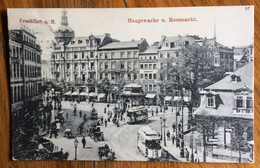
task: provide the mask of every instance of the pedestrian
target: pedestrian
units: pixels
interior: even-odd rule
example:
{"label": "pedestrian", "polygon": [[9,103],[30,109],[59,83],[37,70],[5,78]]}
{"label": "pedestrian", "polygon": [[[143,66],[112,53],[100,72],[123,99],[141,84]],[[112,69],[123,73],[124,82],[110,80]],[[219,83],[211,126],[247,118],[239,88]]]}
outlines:
{"label": "pedestrian", "polygon": [[69,117],[67,112],[66,115],[67,120]]}
{"label": "pedestrian", "polygon": [[102,125],[103,123],[103,116],[102,115],[100,120]]}
{"label": "pedestrian", "polygon": [[194,153],[195,153],[195,162],[200,162],[198,157],[198,153],[196,149]]}
{"label": "pedestrian", "polygon": [[77,113],[76,108],[75,106],[73,113],[75,114],[73,115],[76,115],[76,111]]}
{"label": "pedestrian", "polygon": [[107,119],[104,120],[105,126],[106,128],[107,126]]}
{"label": "pedestrian", "polygon": [[178,125],[178,130],[180,133],[181,127],[181,121]]}
{"label": "pedestrian", "polygon": [[186,161],[189,161],[189,151],[187,149],[187,147],[185,152],[186,154]]}
{"label": "pedestrian", "polygon": [[104,109],[104,113],[106,113],[106,106]]}
{"label": "pedestrian", "polygon": [[86,112],[83,117],[84,119],[85,122],[87,120],[86,116]]}
{"label": "pedestrian", "polygon": [[80,119],[82,116],[82,111],[80,109],[79,116],[80,114]]}
{"label": "pedestrian", "polygon": [[81,135],[83,132],[83,124],[81,124],[79,125],[80,133]]}
{"label": "pedestrian", "polygon": [[107,104],[107,108],[109,108],[109,104]]}
{"label": "pedestrian", "polygon": [[159,132],[157,134],[159,138],[161,136]]}
{"label": "pedestrian", "polygon": [[81,141],[83,145],[83,148],[85,148],[86,142],[86,140],[84,136],[83,135],[82,141]]}
{"label": "pedestrian", "polygon": [[170,141],[170,131],[168,129],[166,135],[167,137],[167,141]]}
{"label": "pedestrian", "polygon": [[174,145],[175,138],[175,134],[173,133],[171,137],[172,141],[172,145]]}

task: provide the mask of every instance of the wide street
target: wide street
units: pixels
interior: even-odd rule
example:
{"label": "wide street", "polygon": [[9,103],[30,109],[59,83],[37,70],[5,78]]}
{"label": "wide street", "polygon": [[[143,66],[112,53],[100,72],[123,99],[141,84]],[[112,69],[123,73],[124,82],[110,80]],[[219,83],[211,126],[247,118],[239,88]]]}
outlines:
{"label": "wide street", "polygon": [[[90,120],[88,120],[84,126],[83,132],[81,135],[79,132],[78,127],[83,121],[83,116],[85,113],[88,119],[90,115],[90,111],[92,104],[87,102],[73,103],[66,101],[62,101],[62,108],[63,114],[65,121],[60,130],[57,139],[51,137],[51,141],[58,146],[59,151],[62,147],[64,152],[68,152],[69,156],[68,160],[72,160],[75,159],[75,148],[74,143],[75,139],[68,139],[64,137],[64,133],[65,129],[71,129],[73,134],[77,138],[78,142],[77,151],[77,160],[98,160],[98,147],[103,146],[106,144],[114,151],[116,156],[118,160],[131,160],[146,161],[147,159],[138,151],[137,146],[137,134],[138,128],[143,126],[148,125],[152,128],[157,132],[161,133],[161,124],[160,119],[163,115],[163,113],[159,112],[158,115],[152,116],[150,109],[148,122],[140,124],[130,125],[123,121],[119,122],[119,127],[112,123],[113,122],[108,122],[107,128],[103,123],[102,127],[104,134],[104,141],[100,141],[96,142],[88,136],[87,137],[86,130],[89,125]],[[176,114],[175,109],[169,108],[165,113],[166,122],[165,123],[165,133],[168,130],[172,131],[172,124],[176,121],[175,114]],[[107,113],[108,112],[104,113],[104,109],[106,106],[107,111],[113,109],[115,105],[110,103],[108,109],[106,103],[94,103],[94,106],[98,113],[99,119],[102,115],[104,119],[108,119]],[[83,136],[86,136],[86,148],[83,148],[81,141]],[[185,107],[184,112],[184,125],[186,124],[187,118],[187,110]],[[72,113],[75,105],[76,104],[77,114],[76,116]],[[82,113],[82,117],[79,116],[79,111],[83,112]],[[155,107],[151,107],[149,108],[155,111]],[[178,116],[178,123],[182,117]],[[49,135],[45,137],[49,139]]]}

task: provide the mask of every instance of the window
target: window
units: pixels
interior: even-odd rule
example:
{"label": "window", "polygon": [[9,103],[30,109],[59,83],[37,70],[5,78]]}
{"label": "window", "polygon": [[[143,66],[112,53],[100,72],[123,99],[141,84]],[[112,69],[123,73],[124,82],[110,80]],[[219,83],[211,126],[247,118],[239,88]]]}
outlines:
{"label": "window", "polygon": [[170,58],[170,53],[168,53],[167,56],[167,58]]}
{"label": "window", "polygon": [[76,71],[77,67],[77,63],[74,64],[74,68]]}
{"label": "window", "polygon": [[163,58],[163,53],[161,53],[160,56],[160,58]]}
{"label": "window", "polygon": [[157,85],[152,86],[154,87],[154,91],[157,91]]}
{"label": "window", "polygon": [[157,79],[157,74],[153,74],[153,79]]}
{"label": "window", "polygon": [[143,74],[140,74],[140,78],[143,79]]}
{"label": "window", "polygon": [[149,64],[149,69],[152,69],[152,64]]}
{"label": "window", "polygon": [[148,65],[146,63],[145,65],[145,69],[148,69]]}
{"label": "window", "polygon": [[168,47],[168,43],[166,43],[166,47]]}
{"label": "window", "polygon": [[246,108],[248,109],[249,108],[253,108],[253,102],[252,97],[247,97],[246,102]]}
{"label": "window", "polygon": [[143,64],[140,64],[140,69],[143,69]]}
{"label": "window", "polygon": [[124,63],[121,63],[121,69],[124,69]]}
{"label": "window", "polygon": [[138,79],[137,78],[137,74],[134,74],[134,80]]}
{"label": "window", "polygon": [[100,72],[100,80],[102,80],[103,76],[102,72],[101,74]]}
{"label": "window", "polygon": [[156,69],[157,68],[155,63],[154,65],[153,63],[153,69]]}
{"label": "window", "polygon": [[131,80],[131,74],[128,74],[128,80]]}
{"label": "window", "polygon": [[243,97],[242,96],[238,96],[236,102],[236,107],[239,108],[243,108],[244,107],[243,102]]}
{"label": "window", "polygon": [[171,48],[174,48],[175,47],[175,43],[173,42],[171,42],[170,45]]}
{"label": "window", "polygon": [[214,107],[215,106],[215,102],[213,101],[215,101],[214,97],[208,97],[207,100],[207,106],[210,107]]}
{"label": "window", "polygon": [[77,54],[75,52],[74,57],[74,59],[77,59]]}
{"label": "window", "polygon": [[70,65],[71,64],[67,63],[67,69],[70,69]]}
{"label": "window", "polygon": [[82,81],[85,81],[85,74],[83,74],[82,77]]}
{"label": "window", "polygon": [[108,65],[109,64],[105,63],[105,69],[108,69]]}
{"label": "window", "polygon": [[85,67],[85,63],[82,63],[82,68],[84,71]]}
{"label": "window", "polygon": [[111,79],[114,80],[115,78],[115,74],[113,72],[111,75]]}
{"label": "window", "polygon": [[149,90],[152,91],[153,89],[152,90],[152,85],[149,85]]}
{"label": "window", "polygon": [[145,79],[148,79],[148,74],[145,74]]}
{"label": "window", "polygon": [[82,52],[82,58],[84,58],[84,52]]}
{"label": "window", "polygon": [[93,58],[94,57],[94,53],[92,52],[90,52],[90,58]]}
{"label": "window", "polygon": [[106,52],[105,54],[105,59],[109,58],[108,57],[108,54]]}
{"label": "window", "polygon": [[149,79],[152,79],[152,74],[149,74]]}

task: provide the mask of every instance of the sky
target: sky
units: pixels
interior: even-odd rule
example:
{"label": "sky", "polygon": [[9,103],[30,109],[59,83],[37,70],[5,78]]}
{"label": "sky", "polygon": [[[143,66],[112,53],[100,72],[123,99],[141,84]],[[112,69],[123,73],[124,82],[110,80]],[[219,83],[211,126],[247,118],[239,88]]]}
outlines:
{"label": "sky", "polygon": [[[253,6],[227,6],[225,7],[189,7],[167,8],[123,8],[95,9],[91,8],[85,9],[81,8],[73,9],[66,9],[67,13],[69,26],[74,30],[76,36],[100,35],[106,33],[110,33],[111,37],[123,41],[129,41],[133,39],[138,40],[142,38],[146,39],[150,45],[156,41],[160,41],[162,35],[170,36],[183,35],[197,35],[201,37],[214,38],[214,25],[216,25],[216,37],[218,42],[230,47],[235,46],[245,46],[253,43],[254,31],[254,10]],[[52,40],[53,38],[52,30],[57,30],[60,25],[61,19],[61,13],[63,9],[8,9],[8,25],[9,29],[12,29],[21,27],[20,19],[25,20],[33,19],[47,21],[49,22],[48,24],[42,23],[24,23],[22,24],[37,33],[36,36],[40,41]],[[129,23],[128,18],[134,19],[159,19],[159,22],[155,23]],[[191,22],[169,22],[170,17],[175,19],[182,18],[196,18],[197,21]],[[51,20],[54,20],[56,24],[50,24]],[[166,22],[162,22],[161,19],[165,19]]]}

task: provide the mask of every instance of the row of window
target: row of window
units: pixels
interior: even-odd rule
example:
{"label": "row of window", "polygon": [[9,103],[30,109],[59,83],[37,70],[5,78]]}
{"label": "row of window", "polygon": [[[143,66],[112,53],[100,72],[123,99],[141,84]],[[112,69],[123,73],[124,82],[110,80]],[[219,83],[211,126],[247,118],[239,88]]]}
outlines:
{"label": "row of window", "polygon": [[22,73],[21,68],[22,70],[22,65],[20,64],[12,63],[11,66],[11,71],[10,76],[13,78],[18,78],[22,77]]}
{"label": "row of window", "polygon": [[[25,86],[25,92],[23,93],[23,86],[21,85],[15,86],[11,86],[11,93],[12,103],[15,103],[21,101],[25,98],[27,98],[39,95],[39,88],[41,87],[41,83],[33,82],[29,83],[28,82]],[[25,93],[24,97],[23,95]]]}
{"label": "row of window", "polygon": [[157,64],[155,63],[153,64],[140,64],[140,69],[157,69]]}
{"label": "row of window", "polygon": [[138,56],[138,52],[136,51],[123,51],[119,52],[110,52],[100,53],[99,55],[101,60],[102,59],[112,59],[127,58],[137,58]]}
{"label": "row of window", "polygon": [[178,42],[173,42],[163,43],[163,47],[167,47],[168,49],[168,47],[173,48],[177,46],[183,47],[187,47],[189,45],[189,41],[180,41]]}
{"label": "row of window", "polygon": [[156,92],[158,88],[157,89],[157,85],[147,84],[145,84],[144,87],[145,92],[147,92],[151,91]]}
{"label": "row of window", "polygon": [[30,44],[35,45],[35,39],[28,36],[24,34],[23,37],[23,41],[24,41]]}
{"label": "row of window", "polygon": [[[119,74],[111,73],[100,73],[100,80],[105,79],[103,78],[108,78],[108,80],[115,80],[115,79],[119,80],[123,79],[124,80],[137,80],[138,77],[136,73],[130,74],[129,72],[128,74],[124,73]],[[127,74],[127,79],[126,77]]]}
{"label": "row of window", "polygon": [[24,70],[25,74],[25,77],[32,78],[37,78],[41,77],[41,67],[34,66],[30,65],[25,65],[25,72]]}
{"label": "row of window", "polygon": [[140,56],[139,58],[142,60],[148,60],[157,59],[157,56]]}
{"label": "row of window", "polygon": [[126,66],[128,69],[134,68],[132,69],[137,69],[138,67],[138,63],[136,62],[117,62],[115,61],[113,62],[109,63],[111,62],[100,63],[100,67],[101,71],[103,69],[125,69]]}
{"label": "row of window", "polygon": [[35,62],[40,63],[41,61],[40,55],[37,54],[36,56],[36,52],[28,50],[29,49],[25,49],[24,52],[24,54],[25,60]]}
{"label": "row of window", "polygon": [[[237,109],[252,109],[253,107],[253,102],[252,97],[248,97],[238,96],[236,97],[238,98],[234,99],[234,108]],[[216,107],[216,101],[214,96],[210,97],[207,97],[207,107]]]}
{"label": "row of window", "polygon": [[157,74],[153,74],[151,73],[147,74],[149,73],[143,73],[145,74],[141,73],[140,75],[140,79],[155,79],[153,80],[157,79]]}

